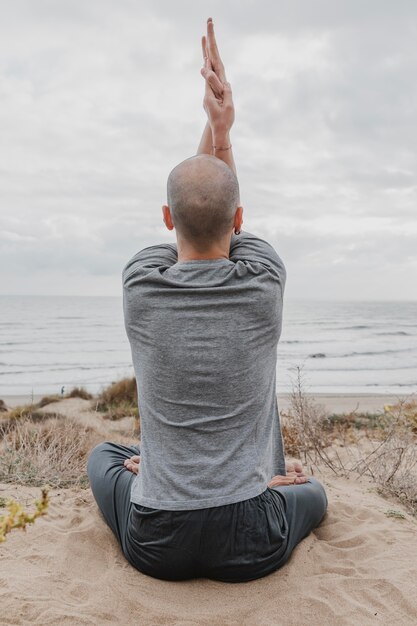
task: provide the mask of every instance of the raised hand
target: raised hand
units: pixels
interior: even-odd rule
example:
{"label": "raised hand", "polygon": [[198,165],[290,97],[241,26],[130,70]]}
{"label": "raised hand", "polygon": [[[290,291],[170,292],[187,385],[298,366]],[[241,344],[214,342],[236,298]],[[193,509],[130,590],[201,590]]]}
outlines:
{"label": "raised hand", "polygon": [[[217,133],[228,133],[232,127],[235,117],[235,113],[230,83],[226,82],[223,83],[223,91],[221,99],[216,96],[207,78],[206,83],[205,94],[203,104],[205,110],[213,133],[213,140]],[[208,68],[210,60],[206,59],[206,67]]]}
{"label": "raised hand", "polygon": [[213,22],[210,17],[207,21],[207,36],[202,36],[202,47],[204,63],[201,73],[205,80],[205,93],[203,104],[208,120],[198,147],[197,154],[211,154],[223,160],[232,170],[236,175],[236,170],[229,133],[235,118],[235,113],[230,83],[226,81],[224,66],[219,53],[214,32]]}
{"label": "raised hand", "polygon": [[210,86],[217,99],[222,99],[223,93],[223,83],[227,82],[224,66],[219,53],[214,31],[214,27],[212,18],[208,18],[207,23],[207,36],[202,36],[202,47],[204,63],[201,73]]}
{"label": "raised hand", "polygon": [[219,130],[222,132],[228,132],[232,126],[234,121],[234,108],[230,83],[226,82],[226,76],[224,66],[219,53],[214,31],[214,27],[212,18],[208,18],[207,25],[207,37],[202,36],[202,45],[204,64],[201,73],[205,79],[205,94],[203,105],[208,117],[213,134]]}

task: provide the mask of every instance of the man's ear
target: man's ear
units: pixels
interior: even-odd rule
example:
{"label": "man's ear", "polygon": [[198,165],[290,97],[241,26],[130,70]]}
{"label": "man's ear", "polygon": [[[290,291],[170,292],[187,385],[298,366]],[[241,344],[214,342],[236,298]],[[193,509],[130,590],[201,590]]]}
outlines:
{"label": "man's ear", "polygon": [[242,230],[243,216],[243,208],[242,206],[238,206],[235,213],[234,224],[234,229],[238,231]]}
{"label": "man's ear", "polygon": [[170,210],[168,206],[163,204],[162,208],[163,216],[163,220],[168,230],[172,230],[174,229],[174,225],[172,219]]}

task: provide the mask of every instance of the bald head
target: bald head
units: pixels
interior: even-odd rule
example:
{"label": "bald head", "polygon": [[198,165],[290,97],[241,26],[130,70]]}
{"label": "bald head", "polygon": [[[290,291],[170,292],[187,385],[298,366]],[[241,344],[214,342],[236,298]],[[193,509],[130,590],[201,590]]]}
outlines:
{"label": "bald head", "polygon": [[167,188],[167,198],[174,226],[183,237],[194,244],[200,249],[205,249],[232,230],[235,212],[239,204],[239,188],[237,178],[231,169],[222,161],[214,156],[206,155],[197,155],[182,162],[173,169],[168,177]]}

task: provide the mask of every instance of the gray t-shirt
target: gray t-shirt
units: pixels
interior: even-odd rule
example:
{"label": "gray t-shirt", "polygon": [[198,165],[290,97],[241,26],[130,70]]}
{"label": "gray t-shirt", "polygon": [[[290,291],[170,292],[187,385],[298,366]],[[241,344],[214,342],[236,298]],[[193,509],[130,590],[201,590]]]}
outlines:
{"label": "gray t-shirt", "polygon": [[286,273],[283,263],[271,244],[243,230],[239,235],[232,234],[229,259],[177,261],[177,244],[161,244],[144,248],[128,262],[123,271],[123,288],[125,325],[130,344],[137,383],[141,424],[141,468],[133,481],[131,501],[151,508],[171,510],[191,510],[224,505],[252,498],[265,491],[272,476],[285,473],[284,453],[276,394],[276,368],[277,346],[281,331],[283,295]]}

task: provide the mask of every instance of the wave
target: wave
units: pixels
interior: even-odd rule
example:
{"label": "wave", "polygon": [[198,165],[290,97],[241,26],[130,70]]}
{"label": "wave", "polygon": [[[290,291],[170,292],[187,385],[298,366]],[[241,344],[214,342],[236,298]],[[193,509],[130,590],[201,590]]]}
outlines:
{"label": "wave", "polygon": [[304,340],[281,340],[279,341],[279,345],[284,344],[318,344],[316,343],[322,344],[324,340],[325,342],[326,343],[332,343],[336,341],[338,341],[333,339],[317,340],[319,339],[313,340],[306,340],[302,339]]}
{"label": "wave", "polygon": [[409,348],[392,349],[377,351],[354,351],[349,353],[341,354],[328,354],[320,352],[314,353],[309,354],[307,358],[312,358],[316,359],[321,358],[335,359],[344,358],[348,358],[360,356],[378,356],[390,354],[398,354],[408,352],[412,352],[416,351],[416,348],[413,347]]}
{"label": "wave", "polygon": [[370,329],[374,327],[370,325],[365,325],[359,324],[357,325],[348,326],[344,327],[340,327],[334,330],[355,330]]}
{"label": "wave", "polygon": [[65,319],[72,320],[72,319],[76,320],[87,319],[83,316],[58,316],[54,319]]}
{"label": "wave", "polygon": [[416,366],[415,364],[409,365],[402,365],[398,367],[389,367],[385,366],[379,367],[318,367],[310,371],[315,373],[320,372],[360,372],[379,371],[383,372],[386,371],[390,371],[415,370]]}
{"label": "wave", "polygon": [[365,351],[361,352],[359,351],[355,351],[347,353],[340,355],[332,355],[333,358],[347,358],[359,356],[378,356],[390,354],[398,354],[407,352],[411,352],[415,351],[415,348],[402,348],[398,349],[390,349],[378,351]]}
{"label": "wave", "polygon": [[107,370],[119,369],[127,367],[130,367],[130,364],[117,364],[113,365],[97,365],[89,366],[75,365],[68,367],[57,367],[49,368],[51,367],[46,365],[41,369],[31,369],[29,368],[21,370],[13,371],[4,371],[0,372],[0,376],[23,374],[46,373],[50,372],[77,371]]}
{"label": "wave", "polygon": [[[83,337],[75,337],[68,336],[64,341],[56,340],[46,340],[42,339],[38,342],[43,345],[43,344],[66,345],[69,341],[72,345],[74,342],[78,342],[99,343],[104,343],[108,342],[108,339],[94,339]],[[12,346],[33,345],[34,341],[24,341],[2,342],[0,340],[0,348],[4,346]],[[38,352],[42,349],[38,348]]]}
{"label": "wave", "polygon": [[411,333],[410,333],[403,331],[394,331],[392,332],[381,332],[375,333],[376,335],[383,336],[412,336]]}

